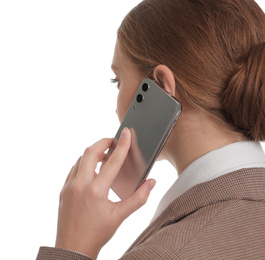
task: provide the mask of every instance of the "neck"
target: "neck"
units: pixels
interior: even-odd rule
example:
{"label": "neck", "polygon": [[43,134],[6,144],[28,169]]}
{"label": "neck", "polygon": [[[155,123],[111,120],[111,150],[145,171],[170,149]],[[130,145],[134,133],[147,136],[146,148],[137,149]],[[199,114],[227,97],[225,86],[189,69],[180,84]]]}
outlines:
{"label": "neck", "polygon": [[168,160],[176,169],[179,175],[190,163],[211,151],[215,150],[229,144],[244,140],[246,139],[242,135],[229,130],[227,126],[203,112],[196,111],[196,113],[183,113],[176,124],[164,148],[162,158]]}

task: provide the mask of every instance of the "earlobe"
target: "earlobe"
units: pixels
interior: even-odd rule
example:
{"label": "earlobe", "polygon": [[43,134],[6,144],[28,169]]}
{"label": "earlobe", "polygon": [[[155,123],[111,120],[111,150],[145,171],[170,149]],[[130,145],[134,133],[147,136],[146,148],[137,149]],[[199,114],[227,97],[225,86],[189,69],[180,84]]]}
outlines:
{"label": "earlobe", "polygon": [[170,95],[175,97],[176,91],[175,79],[173,74],[172,72],[167,66],[163,65],[159,65],[155,67],[154,72],[154,78],[157,84],[168,92]]}

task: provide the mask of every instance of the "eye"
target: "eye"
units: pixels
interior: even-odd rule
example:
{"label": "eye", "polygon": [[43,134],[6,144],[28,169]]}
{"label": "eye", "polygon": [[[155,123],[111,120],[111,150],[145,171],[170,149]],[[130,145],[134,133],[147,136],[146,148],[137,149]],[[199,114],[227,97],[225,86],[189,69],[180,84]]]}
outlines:
{"label": "eye", "polygon": [[113,78],[115,79],[110,79],[110,82],[116,84],[116,87],[119,89],[120,82],[119,81],[117,78]]}

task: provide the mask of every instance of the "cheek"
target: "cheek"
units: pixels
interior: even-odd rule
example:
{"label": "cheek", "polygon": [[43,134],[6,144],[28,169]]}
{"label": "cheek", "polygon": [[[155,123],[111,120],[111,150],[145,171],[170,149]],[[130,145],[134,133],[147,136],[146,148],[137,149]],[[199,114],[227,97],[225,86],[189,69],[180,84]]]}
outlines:
{"label": "cheek", "polygon": [[140,83],[136,82],[134,82],[128,85],[126,85],[120,86],[120,87],[117,99],[117,114],[120,122],[122,122],[123,119],[134,97]]}
{"label": "cheek", "polygon": [[125,115],[130,104],[128,99],[128,95],[125,94],[127,93],[122,93],[124,92],[120,90],[120,91],[117,98],[117,113],[120,123],[121,123]]}

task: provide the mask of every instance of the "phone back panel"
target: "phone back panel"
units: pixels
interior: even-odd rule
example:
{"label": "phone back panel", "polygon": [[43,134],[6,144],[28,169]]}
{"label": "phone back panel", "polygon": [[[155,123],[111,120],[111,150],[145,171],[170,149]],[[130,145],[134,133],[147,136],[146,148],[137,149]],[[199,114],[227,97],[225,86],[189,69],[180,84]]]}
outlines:
{"label": "phone back panel", "polygon": [[[163,90],[150,79],[144,79],[136,93],[124,118],[109,150],[110,155],[115,148],[123,128],[126,127],[130,129],[132,138],[131,146],[126,159],[111,187],[116,194],[122,199],[124,199],[133,193],[147,177],[148,174],[155,160],[159,154],[181,111],[181,106],[178,101]],[[142,87],[146,82],[148,85],[148,91],[143,91]],[[142,95],[143,99],[140,103],[137,100],[137,95]]]}

